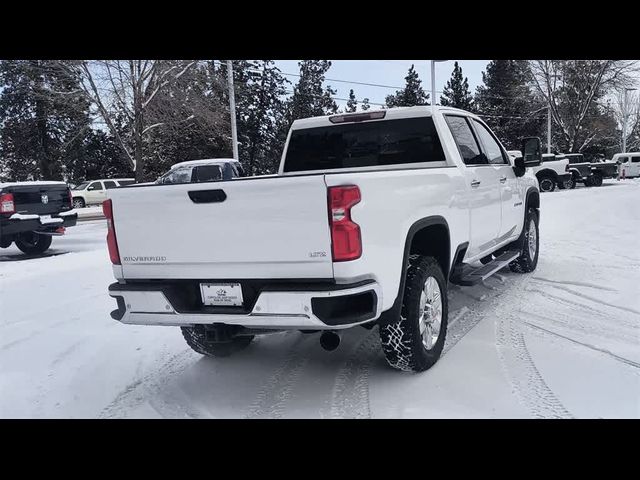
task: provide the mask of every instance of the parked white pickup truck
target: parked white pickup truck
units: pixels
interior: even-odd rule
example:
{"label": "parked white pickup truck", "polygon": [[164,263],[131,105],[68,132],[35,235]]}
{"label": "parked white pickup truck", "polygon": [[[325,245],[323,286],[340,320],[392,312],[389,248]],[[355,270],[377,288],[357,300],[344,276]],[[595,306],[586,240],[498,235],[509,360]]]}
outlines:
{"label": "parked white pickup truck", "polygon": [[507,265],[515,272],[532,272],[538,263],[539,190],[537,180],[525,167],[540,164],[540,140],[534,137],[523,141],[524,156],[510,161],[504,147],[477,116],[452,108],[412,107],[296,120],[289,133],[277,175],[197,184],[134,186],[111,190],[103,208],[108,221],[108,245],[116,280],[108,289],[118,304],[111,317],[124,323],[180,326],[187,343],[202,355],[223,356],[247,346],[255,335],[293,329],[307,333],[323,331],[319,342],[329,351],[339,346],[339,330],[360,325],[369,328],[379,324],[381,344],[389,364],[401,370],[424,371],[437,361],[444,345],[448,319],[447,290],[449,282],[461,285],[476,284]]}

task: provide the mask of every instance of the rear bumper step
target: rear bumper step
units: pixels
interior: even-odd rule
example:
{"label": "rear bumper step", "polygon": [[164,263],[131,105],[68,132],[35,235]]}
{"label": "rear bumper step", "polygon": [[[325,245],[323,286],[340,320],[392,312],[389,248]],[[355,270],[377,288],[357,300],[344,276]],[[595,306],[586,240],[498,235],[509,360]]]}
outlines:
{"label": "rear bumper step", "polygon": [[251,311],[240,313],[208,313],[204,307],[201,312],[194,311],[180,312],[170,301],[165,291],[157,285],[142,285],[111,284],[108,293],[117,300],[118,308],[111,313],[112,318],[127,324],[178,326],[222,324],[243,326],[249,328],[280,329],[339,329],[348,328],[377,319],[381,313],[381,290],[378,284],[372,281],[359,283],[354,286],[336,285],[334,289],[325,289],[314,291],[276,291],[265,289],[259,293]]}
{"label": "rear bumper step", "polygon": [[454,272],[451,278],[451,283],[463,286],[471,286],[481,282],[506,266],[520,255],[520,252],[516,251],[507,251],[482,267],[476,268],[466,265]]}

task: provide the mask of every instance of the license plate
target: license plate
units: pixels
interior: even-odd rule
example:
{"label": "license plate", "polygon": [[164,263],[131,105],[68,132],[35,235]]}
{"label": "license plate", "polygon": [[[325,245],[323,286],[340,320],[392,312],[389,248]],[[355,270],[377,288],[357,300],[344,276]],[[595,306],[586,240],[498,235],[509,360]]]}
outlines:
{"label": "license plate", "polygon": [[213,284],[215,283],[201,283],[200,286],[203,304],[210,306],[243,306],[243,299],[241,285],[237,283]]}

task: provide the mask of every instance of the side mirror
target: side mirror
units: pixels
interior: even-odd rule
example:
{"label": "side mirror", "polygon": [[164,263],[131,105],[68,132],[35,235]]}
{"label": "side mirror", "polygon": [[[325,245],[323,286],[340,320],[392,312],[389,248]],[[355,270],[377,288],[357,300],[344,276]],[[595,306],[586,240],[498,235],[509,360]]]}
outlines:
{"label": "side mirror", "polygon": [[513,160],[514,165],[513,169],[516,176],[519,177],[523,176],[525,174],[526,168],[525,162],[523,157],[518,157]]}
{"label": "side mirror", "polygon": [[537,137],[527,137],[523,139],[522,144],[521,152],[523,153],[523,159],[525,167],[530,167],[539,166],[542,160],[541,147],[541,140]]}

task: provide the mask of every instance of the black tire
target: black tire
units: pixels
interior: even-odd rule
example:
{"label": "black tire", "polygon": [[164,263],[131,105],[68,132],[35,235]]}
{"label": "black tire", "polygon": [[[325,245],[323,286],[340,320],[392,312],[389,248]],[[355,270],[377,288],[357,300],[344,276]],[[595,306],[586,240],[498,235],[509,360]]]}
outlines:
{"label": "black tire", "polygon": [[[534,271],[537,266],[539,254],[539,229],[538,225],[539,219],[537,211],[531,208],[528,211],[520,238],[515,243],[520,246],[521,255],[513,261],[509,263],[510,271],[518,273],[528,273]],[[535,251],[532,257],[529,246],[530,232],[531,221],[534,225],[535,237]]]}
{"label": "black tire", "polygon": [[[425,371],[435,364],[441,355],[446,336],[448,315],[447,284],[439,264],[435,258],[426,256],[412,255],[409,260],[406,276],[406,280],[400,316],[398,320],[380,327],[379,331],[382,347],[388,364],[394,368],[404,371],[417,372]],[[426,283],[429,278],[434,278],[439,288],[440,296],[441,318],[436,340],[429,349],[425,346],[420,329],[420,312],[421,294]]]}
{"label": "black tire", "polygon": [[544,177],[539,178],[539,183],[540,191],[543,192],[553,192],[555,189],[556,183],[553,178],[552,178],[548,176],[544,176]]}
{"label": "black tire", "polygon": [[44,253],[50,246],[52,242],[52,236],[38,234],[34,232],[25,232],[15,236],[15,244],[21,251],[28,255],[36,255]]}
{"label": "black tire", "polygon": [[601,174],[595,173],[597,174],[593,174],[591,182],[592,186],[593,186],[597,187],[602,186],[603,180],[603,178]]}
{"label": "black tire", "polygon": [[589,187],[593,186],[593,180],[591,176],[588,176],[584,181],[584,183],[585,187]]}
{"label": "black tire", "polygon": [[237,336],[227,342],[211,342],[206,340],[205,336],[204,329],[195,327],[181,327],[182,334],[188,345],[196,352],[206,356],[215,357],[226,357],[246,348],[252,341],[255,336]]}
{"label": "black tire", "polygon": [[79,197],[74,197],[72,200],[72,205],[74,209],[79,208],[84,208],[86,204],[85,203],[84,199],[83,199]]}
{"label": "black tire", "polygon": [[569,182],[565,183],[565,186],[570,189],[575,189],[577,182],[577,180],[576,176],[572,175],[571,179]]}

